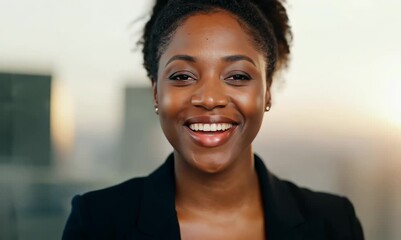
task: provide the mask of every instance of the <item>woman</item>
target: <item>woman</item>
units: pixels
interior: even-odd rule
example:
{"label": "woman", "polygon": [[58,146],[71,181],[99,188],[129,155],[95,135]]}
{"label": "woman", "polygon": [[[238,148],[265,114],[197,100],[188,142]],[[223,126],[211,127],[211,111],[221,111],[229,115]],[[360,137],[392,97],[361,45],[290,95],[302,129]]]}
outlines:
{"label": "woman", "polygon": [[284,239],[363,239],[362,231],[351,204],[346,198],[307,190],[277,178],[266,169],[261,159],[254,155],[251,144],[260,128],[264,113],[269,111],[271,105],[270,88],[275,72],[286,65],[288,59],[290,30],[285,9],[278,0],[253,1],[243,0],[172,0],[157,2],[153,10],[153,15],[145,27],[144,40],[144,65],[152,82],[155,110],[159,117],[164,134],[175,150],[163,165],[147,177],[133,179],[116,186],[75,197],[72,203],[73,207],[64,232],[63,239]]}

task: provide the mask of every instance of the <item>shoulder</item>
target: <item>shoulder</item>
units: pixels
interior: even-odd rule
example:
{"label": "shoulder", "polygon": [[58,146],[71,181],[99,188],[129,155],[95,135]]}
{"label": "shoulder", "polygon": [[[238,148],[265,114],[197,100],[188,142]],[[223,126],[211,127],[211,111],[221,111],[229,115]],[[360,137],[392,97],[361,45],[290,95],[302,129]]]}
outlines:
{"label": "shoulder", "polygon": [[146,177],[141,177],[137,178],[134,178],[113,186],[98,190],[92,191],[79,196],[84,201],[89,202],[92,204],[108,205],[121,203],[127,200],[131,202],[136,200],[140,194],[141,190],[142,190],[144,181],[145,181]]}
{"label": "shoulder", "polygon": [[94,233],[99,233],[98,239],[109,239],[119,229],[126,229],[134,222],[138,212],[141,194],[145,179],[145,176],[140,178],[134,178],[114,186],[86,193],[82,195],[76,195],[72,200],[72,209],[64,230],[63,239],[85,239],[85,237],[93,234]]}
{"label": "shoulder", "polygon": [[[174,200],[174,196],[173,191],[174,187],[173,166],[173,158],[171,154],[166,162],[152,173],[145,177],[134,178],[114,186],[99,190],[93,191],[80,195],[75,196],[72,201],[72,209],[65,226],[62,239],[67,240],[72,239],[76,240],[85,239],[126,239],[128,235],[137,234],[136,227],[142,218],[148,220],[154,218],[160,219],[160,214],[156,209],[161,209],[163,213],[169,212],[171,204]],[[146,215],[143,209],[147,209]]]}
{"label": "shoulder", "polygon": [[284,229],[290,228],[302,235],[307,239],[354,239],[359,240],[363,239],[363,234],[361,226],[356,216],[353,206],[349,200],[345,197],[327,193],[313,191],[296,185],[291,182],[279,179],[266,168],[262,160],[255,154],[255,165],[260,181],[262,193],[265,197],[265,203],[266,209],[271,216],[277,228],[284,227]]}
{"label": "shoulder", "polygon": [[289,181],[282,180],[284,184],[285,184],[292,195],[297,201],[299,207],[305,212],[302,213],[312,213],[316,212],[317,213],[326,214],[330,215],[333,212],[338,212],[338,210],[343,210],[344,206],[350,204],[349,200],[345,197],[329,193],[316,191],[311,190],[307,188],[297,186],[297,185]]}
{"label": "shoulder", "polygon": [[350,239],[363,239],[363,235],[361,225],[356,215],[353,205],[347,197],[337,195],[329,193],[314,191],[306,188],[300,187],[291,182],[281,180],[286,186],[295,200],[297,205],[305,219],[310,222],[317,221],[324,223],[326,229],[330,232],[331,237],[335,235],[340,239],[352,236]]}
{"label": "shoulder", "polygon": [[90,212],[91,216],[108,215],[118,215],[123,214],[126,210],[131,210],[131,212],[136,212],[139,202],[144,182],[146,178],[144,176],[139,178],[134,178],[116,185],[106,188],[90,192],[74,197],[73,201],[79,201],[81,205],[85,205],[85,208],[92,212]]}

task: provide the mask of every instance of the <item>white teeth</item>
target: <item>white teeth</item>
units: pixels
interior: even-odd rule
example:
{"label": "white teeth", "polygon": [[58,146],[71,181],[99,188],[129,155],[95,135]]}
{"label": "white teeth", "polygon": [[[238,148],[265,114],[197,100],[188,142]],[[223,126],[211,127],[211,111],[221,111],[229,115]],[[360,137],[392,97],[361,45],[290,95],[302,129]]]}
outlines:
{"label": "white teeth", "polygon": [[214,123],[212,124],[211,125],[210,130],[213,131],[217,131],[217,127],[215,123]]}
{"label": "white teeth", "polygon": [[221,131],[225,131],[229,129],[233,126],[231,123],[214,123],[210,124],[206,123],[197,123],[193,124],[190,124],[189,128],[194,131],[201,131],[210,132]]}

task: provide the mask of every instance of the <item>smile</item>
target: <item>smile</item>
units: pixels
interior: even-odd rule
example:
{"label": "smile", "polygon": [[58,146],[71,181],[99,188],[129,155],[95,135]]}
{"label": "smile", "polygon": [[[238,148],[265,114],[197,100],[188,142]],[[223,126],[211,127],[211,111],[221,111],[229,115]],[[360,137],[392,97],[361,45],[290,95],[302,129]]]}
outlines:
{"label": "smile", "polygon": [[189,127],[192,131],[203,132],[212,132],[221,131],[225,131],[233,127],[233,124],[229,123],[193,123],[195,124],[190,124]]}
{"label": "smile", "polygon": [[217,147],[222,145],[228,141],[233,135],[239,124],[239,122],[232,118],[219,115],[204,115],[200,116],[193,116],[189,118],[185,121],[184,125],[191,139],[198,145],[205,147]]}

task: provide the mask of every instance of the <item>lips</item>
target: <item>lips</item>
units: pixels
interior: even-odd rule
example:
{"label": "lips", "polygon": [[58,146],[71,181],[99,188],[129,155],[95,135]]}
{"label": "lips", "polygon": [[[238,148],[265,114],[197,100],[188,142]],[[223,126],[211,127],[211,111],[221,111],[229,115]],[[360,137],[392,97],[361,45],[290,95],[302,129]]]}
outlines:
{"label": "lips", "polygon": [[238,123],[234,120],[226,117],[215,115],[210,116],[199,116],[190,118],[185,121],[185,125],[188,132],[192,139],[198,144],[205,147],[216,147],[221,145],[228,141],[231,136],[235,130]]}

